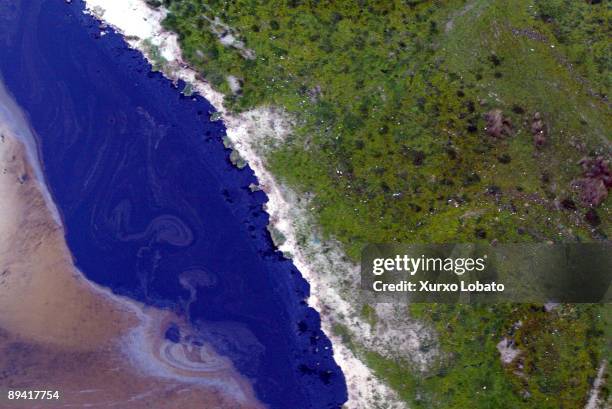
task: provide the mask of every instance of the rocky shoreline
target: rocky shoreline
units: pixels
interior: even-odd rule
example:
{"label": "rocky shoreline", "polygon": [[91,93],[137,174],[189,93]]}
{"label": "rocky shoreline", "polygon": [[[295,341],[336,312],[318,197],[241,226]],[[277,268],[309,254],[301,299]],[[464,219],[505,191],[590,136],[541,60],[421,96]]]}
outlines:
{"label": "rocky shoreline", "polygon": [[431,336],[424,328],[408,318],[400,318],[407,313],[382,305],[376,308],[381,321],[373,326],[361,317],[357,306],[346,300],[357,300],[360,268],[346,258],[336,242],[319,240],[316,226],[307,210],[308,198],[303,198],[281,183],[268,171],[265,161],[266,150],[283,140],[292,131],[292,119],[277,107],[261,107],[239,114],[232,113],[225,107],[223,94],[217,91],[183,60],[176,35],[164,29],[161,23],[168,13],[161,7],[153,9],[143,0],[128,0],[124,2],[105,0],[86,0],[86,11],[101,21],[101,35],[110,26],[122,33],[130,46],[142,52],[147,59],[167,77],[175,82],[184,81],[189,93],[196,92],[208,100],[217,111],[212,117],[224,121],[229,144],[240,158],[252,168],[259,182],[259,186],[268,196],[265,208],[270,217],[270,230],[279,250],[288,256],[311,286],[308,304],[320,312],[322,329],[333,343],[335,361],[342,367],[350,396],[345,408],[370,408],[383,401],[387,408],[405,408],[396,393],[380,381],[334,330],[337,324],[349,329],[359,344],[384,356],[411,356],[419,368],[424,368],[429,358],[416,353],[423,340]]}

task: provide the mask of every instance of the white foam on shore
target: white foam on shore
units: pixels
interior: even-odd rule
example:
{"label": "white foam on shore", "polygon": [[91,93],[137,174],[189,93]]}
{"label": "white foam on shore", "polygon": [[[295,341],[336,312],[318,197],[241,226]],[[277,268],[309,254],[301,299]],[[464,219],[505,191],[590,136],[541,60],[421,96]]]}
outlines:
{"label": "white foam on shore", "polygon": [[0,124],[5,128],[24,145],[26,149],[27,159],[34,172],[36,177],[41,183],[40,188],[48,208],[51,212],[54,219],[58,224],[62,223],[57,209],[45,184],[45,179],[40,160],[35,136],[22,110],[16,104],[13,98],[5,87],[2,79],[0,76]]}
{"label": "white foam on shore", "polygon": [[260,107],[238,115],[230,113],[224,106],[222,93],[218,92],[182,59],[181,52],[176,34],[164,30],[160,23],[168,13],[162,8],[153,10],[142,0],[84,0],[89,13],[122,33],[131,47],[140,50],[155,66],[157,55],[161,55],[165,60],[161,66],[164,74],[172,80],[182,80],[190,84],[196,92],[208,100],[221,115],[233,147],[255,172],[261,188],[265,191],[269,200],[266,205],[272,228],[282,234],[285,240],[278,249],[291,256],[294,264],[311,286],[311,294],[307,302],[320,313],[322,329],[332,341],[335,360],[342,369],[348,385],[349,397],[346,408],[367,409],[381,407],[386,409],[405,408],[396,393],[378,379],[368,367],[343,343],[342,338],[333,332],[334,325],[338,323],[349,329],[361,344],[385,356],[415,362],[422,368],[429,357],[416,351],[428,336],[423,328],[409,318],[405,309],[399,312],[395,306],[376,308],[382,322],[373,327],[361,318],[355,301],[358,293],[359,267],[346,260],[337,243],[328,240],[324,243],[318,240],[307,208],[309,199],[299,197],[285,186],[281,185],[267,169],[263,155],[267,144],[282,141],[292,128],[292,119],[281,110],[273,107]]}

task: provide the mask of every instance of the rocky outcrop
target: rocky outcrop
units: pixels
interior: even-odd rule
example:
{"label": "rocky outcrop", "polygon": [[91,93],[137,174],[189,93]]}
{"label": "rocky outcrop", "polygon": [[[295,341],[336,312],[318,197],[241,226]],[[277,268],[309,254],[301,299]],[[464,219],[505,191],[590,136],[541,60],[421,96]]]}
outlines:
{"label": "rocky outcrop", "polygon": [[511,136],[512,132],[512,124],[511,120],[507,117],[503,115],[503,112],[499,109],[493,109],[485,114],[485,119],[487,123],[485,129],[488,135],[498,139],[506,137]]}
{"label": "rocky outcrop", "polygon": [[533,117],[530,128],[531,132],[533,136],[534,146],[537,148],[542,148],[546,143],[548,139],[548,134],[546,124],[545,124],[541,114],[538,112],[536,112]]}
{"label": "rocky outcrop", "polygon": [[602,156],[598,156],[591,158],[583,158],[579,163],[583,171],[582,177],[573,181],[573,185],[580,192],[580,196],[584,204],[595,207],[602,203],[607,198],[609,189],[612,187],[612,172],[610,169],[609,161]]}

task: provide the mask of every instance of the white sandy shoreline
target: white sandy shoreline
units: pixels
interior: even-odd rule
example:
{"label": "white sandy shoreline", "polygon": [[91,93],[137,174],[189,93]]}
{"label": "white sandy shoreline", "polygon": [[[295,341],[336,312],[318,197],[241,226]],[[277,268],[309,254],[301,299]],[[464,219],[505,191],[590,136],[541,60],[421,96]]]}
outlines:
{"label": "white sandy shoreline", "polygon": [[[272,107],[262,107],[237,115],[230,113],[224,106],[223,95],[200,77],[182,58],[176,34],[164,30],[160,24],[168,12],[162,9],[155,10],[147,6],[144,0],[84,0],[88,12],[123,34],[130,46],[140,51],[154,64],[153,49],[165,59],[162,68],[163,74],[173,81],[182,80],[191,85],[193,90],[208,100],[220,114],[226,128],[227,136],[234,148],[253,170],[268,199],[265,209],[270,217],[271,229],[280,232],[284,238],[284,242],[278,246],[279,250],[291,256],[294,264],[311,286],[311,293],[307,303],[321,314],[321,327],[333,344],[335,360],[342,369],[348,386],[349,398],[345,408],[368,409],[382,406],[386,409],[405,408],[395,392],[378,380],[371,370],[344,345],[340,336],[334,334],[333,327],[338,321],[360,336],[359,342],[381,353],[388,347],[404,352],[416,350],[415,329],[398,320],[383,328],[384,340],[372,336],[372,328],[360,318],[353,305],[345,300],[352,299],[355,293],[347,294],[338,284],[340,278],[354,280],[356,286],[359,281],[358,267],[346,261],[337,247],[316,243],[316,235],[309,226],[309,217],[304,204],[291,190],[279,183],[267,169],[262,154],[262,146],[268,141],[282,141],[292,128],[291,119],[280,110]],[[379,313],[394,314],[393,307],[381,306]],[[302,247],[304,237],[309,243],[308,248]]]}

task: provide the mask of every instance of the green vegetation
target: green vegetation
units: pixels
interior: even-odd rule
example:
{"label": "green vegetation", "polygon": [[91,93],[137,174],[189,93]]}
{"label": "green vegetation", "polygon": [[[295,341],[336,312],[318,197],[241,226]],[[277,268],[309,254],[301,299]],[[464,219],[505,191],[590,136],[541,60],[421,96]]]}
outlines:
{"label": "green vegetation", "polygon": [[[610,234],[610,198],[590,213],[571,182],[582,175],[577,161],[586,156],[609,155],[610,107],[605,97],[609,94],[611,57],[609,20],[612,9],[609,1],[541,0],[356,1],[238,1],[163,0],[171,12],[163,24],[179,34],[185,57],[218,89],[226,94],[229,106],[237,112],[265,104],[281,106],[298,121],[294,134],[267,158],[272,171],[300,192],[314,192],[313,210],[324,232],[342,241],[349,256],[356,257],[366,242],[465,242],[498,240],[502,242],[602,240]],[[407,363],[392,362],[362,349],[351,340],[350,329],[339,328],[355,350],[408,401],[426,408],[581,407],[601,356],[603,334],[597,306],[565,306],[548,314],[533,306],[411,306],[412,312],[438,329],[443,356],[435,373],[422,379],[414,375]],[[512,334],[522,354],[523,369],[502,367],[496,345],[518,319],[524,324]],[[485,113],[499,108],[512,125],[503,137],[490,136],[485,130]],[[544,145],[536,148],[531,128],[535,112],[541,113],[547,130]],[[239,92],[233,93],[226,81],[231,74],[243,84]],[[376,319],[371,308],[365,307],[361,314],[372,323]],[[255,53],[252,59],[242,45]],[[242,42],[230,44],[232,36]]]}
{"label": "green vegetation", "polygon": [[[572,38],[573,55],[591,55],[581,66],[591,79],[609,75],[610,60],[601,57],[607,26],[592,25],[592,19],[580,20],[570,27],[548,15],[537,14],[536,9],[555,10],[557,1],[516,1],[510,14],[504,1],[449,1],[444,8],[431,1],[396,2],[361,7],[358,3],[334,4],[302,2],[207,2],[167,1],[173,11],[164,24],[179,33],[185,55],[219,89],[226,92],[231,106],[238,111],[263,104],[281,105],[299,120],[293,139],[269,157],[274,171],[300,190],[317,193],[313,205],[324,230],[346,244],[349,255],[357,256],[364,242],[417,241],[470,241],[479,238],[513,241],[588,238],[590,227],[570,212],[554,211],[555,199],[579,201],[569,183],[581,173],[576,161],[601,145],[610,128],[609,107],[602,100],[588,96],[587,89],[606,87],[606,83],[579,81],[561,50],[567,48],[555,38]],[[483,114],[494,108],[501,108],[514,124],[513,135],[500,141],[485,134]],[[215,18],[237,30],[246,46],[255,51],[256,59],[246,59],[238,49],[220,43],[219,24],[211,25]],[[545,148],[535,151],[528,125],[534,112],[541,112],[551,133]],[[610,13],[606,4],[593,5],[565,1],[566,19],[584,9],[603,18]],[[242,80],[243,86],[238,96],[231,93],[225,77],[230,74]],[[600,231],[608,231],[609,210],[605,206],[599,218],[605,222]],[[573,147],[579,144],[585,145],[581,152]],[[591,37],[599,39],[592,48]]]}
{"label": "green vegetation", "polygon": [[576,66],[580,74],[587,78],[591,87],[599,94],[608,96],[611,84],[610,69],[612,65],[612,50],[610,18],[610,10],[611,4],[608,0],[602,2],[601,6],[594,7],[588,3],[597,3],[597,1],[585,1],[575,2],[567,0],[536,1],[537,11],[540,19],[550,24],[550,28],[568,61]]}
{"label": "green vegetation", "polygon": [[[600,316],[601,310],[597,305],[565,305],[547,313],[542,306],[501,304],[480,307],[461,305],[411,305],[412,313],[432,323],[442,335],[440,341],[443,348],[448,354],[420,385],[427,393],[422,396],[434,396],[436,400],[420,402],[422,407],[464,408],[471,406],[479,408],[583,408],[590,388],[589,376],[593,375],[600,362],[600,351],[603,346],[604,319]],[[499,359],[491,360],[486,357],[498,356],[497,345],[503,337],[512,340],[521,353],[511,364],[504,366]]]}
{"label": "green vegetation", "polygon": [[[440,341],[446,353],[428,372],[422,373],[412,370],[409,362],[391,361],[373,352],[365,350],[357,345],[346,328],[338,326],[335,330],[354,351],[362,355],[369,366],[386,379],[413,408],[522,408],[583,408],[594,369],[598,366],[603,341],[602,332],[608,327],[598,305],[564,305],[546,313],[542,306],[501,304],[485,306],[414,304],[409,307],[412,314],[435,326],[442,335]],[[502,338],[511,339],[522,352],[511,364],[505,365],[498,359],[490,359],[491,356],[498,356],[497,345]],[[607,314],[612,309],[606,307]]]}

